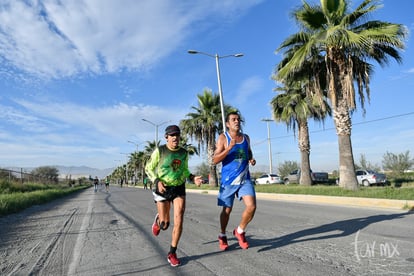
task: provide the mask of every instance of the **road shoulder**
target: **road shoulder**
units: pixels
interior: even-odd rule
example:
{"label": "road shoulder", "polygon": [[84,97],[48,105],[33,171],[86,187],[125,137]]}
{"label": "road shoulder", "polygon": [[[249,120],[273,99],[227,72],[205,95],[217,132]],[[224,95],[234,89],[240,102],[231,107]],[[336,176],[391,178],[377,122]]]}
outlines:
{"label": "road shoulder", "polygon": [[[378,208],[391,209],[401,210],[406,209],[414,210],[414,200],[400,200],[380,199],[357,197],[324,196],[312,195],[290,194],[264,193],[256,193],[258,199],[275,200],[291,201],[296,202],[309,203],[322,204],[337,205],[353,207]],[[187,192],[204,194],[215,195],[219,194],[217,190],[205,190],[187,189]]]}

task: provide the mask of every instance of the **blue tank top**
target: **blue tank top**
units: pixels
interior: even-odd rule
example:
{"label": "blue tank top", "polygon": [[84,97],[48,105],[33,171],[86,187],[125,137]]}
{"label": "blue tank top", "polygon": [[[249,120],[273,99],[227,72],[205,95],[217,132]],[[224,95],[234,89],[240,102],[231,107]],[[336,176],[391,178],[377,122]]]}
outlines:
{"label": "blue tank top", "polygon": [[[248,152],[249,146],[248,141],[244,133],[242,142],[236,144],[229,152],[222,162],[222,173],[221,184],[224,185],[239,185],[243,184],[247,181],[250,181],[249,164],[249,156]],[[230,142],[231,138],[228,132],[224,132],[227,142],[227,146]]]}

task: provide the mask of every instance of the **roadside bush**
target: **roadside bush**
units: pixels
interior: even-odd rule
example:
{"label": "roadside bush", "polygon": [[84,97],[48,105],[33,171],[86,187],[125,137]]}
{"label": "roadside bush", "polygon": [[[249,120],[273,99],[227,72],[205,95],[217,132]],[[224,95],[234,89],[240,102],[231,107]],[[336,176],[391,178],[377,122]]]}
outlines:
{"label": "roadside bush", "polygon": [[12,213],[19,211],[36,204],[39,204],[48,202],[55,198],[57,194],[62,194],[62,191],[58,190],[50,190],[48,191],[36,191],[28,193],[16,193],[6,194],[0,195],[0,215]]}
{"label": "roadside bush", "polygon": [[398,174],[393,173],[387,174],[388,178],[389,181],[391,185],[397,188],[405,186],[414,186],[414,173],[410,172],[406,173]]}
{"label": "roadside bush", "polygon": [[46,203],[58,198],[65,196],[69,194],[80,190],[86,188],[86,186],[79,186],[71,188],[67,188],[43,189],[34,191],[26,192],[22,192],[6,193],[0,194],[0,216],[18,212],[27,208],[33,205],[36,205]]}
{"label": "roadside bush", "polygon": [[0,181],[0,194],[5,194],[15,192],[15,188],[13,184],[7,180],[3,179],[1,180]]}
{"label": "roadside bush", "polygon": [[19,192],[29,192],[39,190],[45,190],[55,188],[57,188],[56,185],[51,186],[43,184],[37,183],[30,183],[32,182],[26,183],[15,182],[13,181],[11,182],[7,180],[0,180],[0,194],[14,193]]}

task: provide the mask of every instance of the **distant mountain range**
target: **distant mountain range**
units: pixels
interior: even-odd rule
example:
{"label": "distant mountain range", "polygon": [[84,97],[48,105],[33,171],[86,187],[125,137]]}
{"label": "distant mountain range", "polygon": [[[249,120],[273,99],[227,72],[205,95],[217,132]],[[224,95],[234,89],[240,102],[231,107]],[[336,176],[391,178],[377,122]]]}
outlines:
{"label": "distant mountain range", "polygon": [[108,175],[109,175],[113,172],[115,168],[98,169],[85,166],[74,166],[70,167],[64,166],[55,166],[59,171],[59,175],[69,176],[69,175],[73,178],[83,177],[81,176],[89,177],[89,176],[93,177],[97,176],[99,178],[103,178]]}
{"label": "distant mountain range", "polygon": [[[99,178],[103,178],[113,172],[115,168],[100,169],[83,166],[66,166],[46,165],[49,167],[53,167],[57,169],[59,173],[59,178],[69,178],[76,179],[82,177],[89,177],[89,176],[93,177],[97,176]],[[3,168],[17,172],[23,171],[24,172],[30,172],[38,167],[26,167],[22,168],[12,167]]]}

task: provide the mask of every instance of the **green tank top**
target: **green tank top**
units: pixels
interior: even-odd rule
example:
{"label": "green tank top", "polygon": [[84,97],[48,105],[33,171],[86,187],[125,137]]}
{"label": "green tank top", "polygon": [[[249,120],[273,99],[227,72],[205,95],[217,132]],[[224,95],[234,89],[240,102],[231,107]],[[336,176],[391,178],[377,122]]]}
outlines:
{"label": "green tank top", "polygon": [[145,168],[147,174],[152,182],[157,178],[161,181],[167,186],[178,186],[184,184],[186,180],[190,174],[188,167],[188,152],[184,148],[180,147],[176,150],[170,150],[166,145],[162,145],[155,150],[152,155]]}

